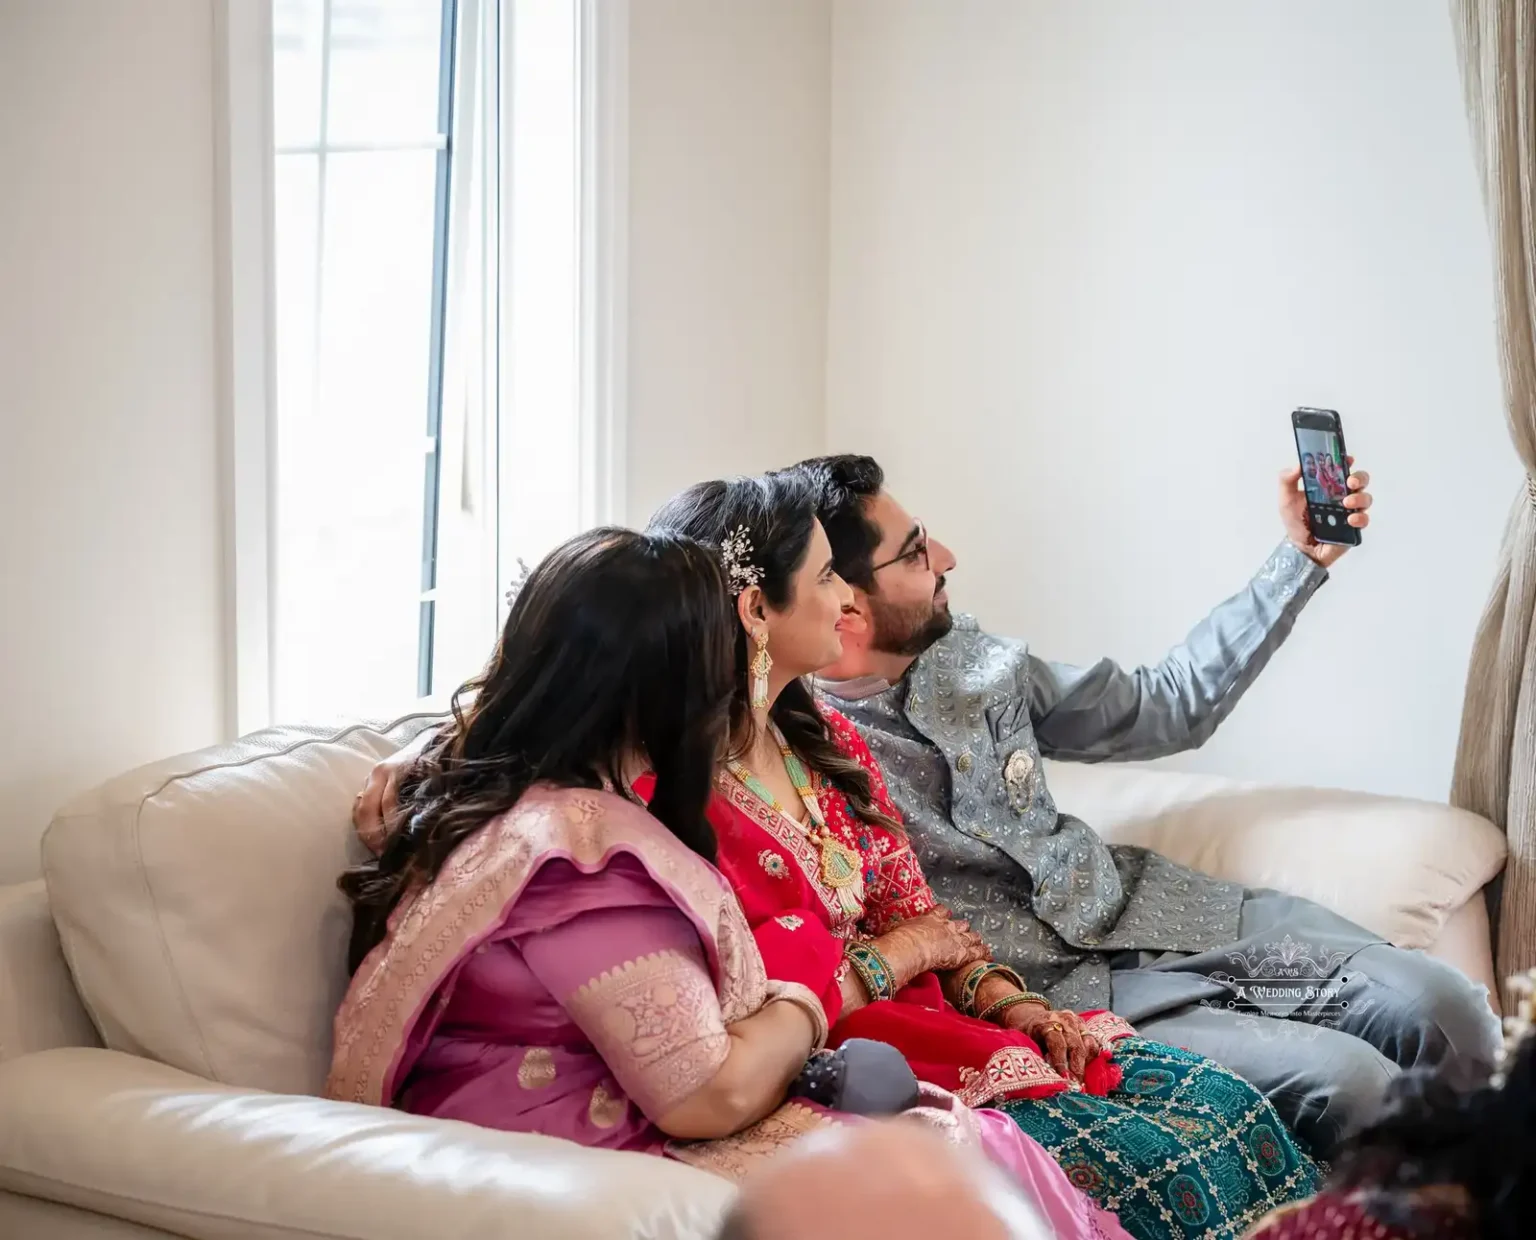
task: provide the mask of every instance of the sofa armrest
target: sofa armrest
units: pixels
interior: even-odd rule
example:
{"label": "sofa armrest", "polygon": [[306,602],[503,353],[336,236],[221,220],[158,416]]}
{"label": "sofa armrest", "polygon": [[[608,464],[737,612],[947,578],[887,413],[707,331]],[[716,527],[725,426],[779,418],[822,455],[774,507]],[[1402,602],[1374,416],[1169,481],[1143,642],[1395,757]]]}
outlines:
{"label": "sofa armrest", "polygon": [[1502,832],[1481,816],[1443,804],[1339,790],[1245,784],[1216,777],[1157,769],[1051,763],[1048,778],[1059,807],[1082,818],[1108,842],[1149,847],[1182,864],[1247,886],[1275,888],[1312,899],[1404,948],[1428,948],[1436,942],[1450,917],[1503,868],[1508,846]]}
{"label": "sofa armrest", "polygon": [[44,882],[38,881],[0,888],[0,1061],[48,1049],[71,1046],[91,1047],[100,1045],[99,1037],[76,992],[50,912]]}
{"label": "sofa armrest", "polygon": [[587,1149],[566,1141],[303,1096],[270,1094],[218,1085],[155,1062],[107,1050],[65,1049],[38,1053],[0,1066],[0,1189],[111,1215],[198,1240],[423,1240],[484,1240],[511,1235],[536,1240],[612,1240],[634,1236],[692,1240],[710,1236],[736,1190],[728,1182],[660,1157]]}

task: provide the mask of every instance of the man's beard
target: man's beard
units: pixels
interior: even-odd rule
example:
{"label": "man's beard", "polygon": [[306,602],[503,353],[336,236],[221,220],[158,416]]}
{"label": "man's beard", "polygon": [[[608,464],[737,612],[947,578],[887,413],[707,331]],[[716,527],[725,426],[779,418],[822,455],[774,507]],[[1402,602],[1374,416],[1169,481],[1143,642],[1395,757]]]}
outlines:
{"label": "man's beard", "polygon": [[[918,656],[949,633],[953,626],[953,619],[947,605],[936,605],[932,602],[905,606],[894,606],[872,597],[871,606],[873,625],[872,648],[878,652],[901,656]],[[935,586],[935,596],[944,589],[944,579],[940,577]]]}

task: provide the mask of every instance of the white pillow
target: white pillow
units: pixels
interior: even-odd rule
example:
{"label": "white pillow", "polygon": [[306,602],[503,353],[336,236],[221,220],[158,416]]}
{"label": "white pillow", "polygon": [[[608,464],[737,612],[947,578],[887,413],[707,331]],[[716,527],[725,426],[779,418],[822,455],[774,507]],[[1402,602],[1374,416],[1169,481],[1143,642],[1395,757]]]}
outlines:
{"label": "white pillow", "polygon": [[417,714],[390,724],[334,728],[282,727],[126,773],[60,809],[43,838],[43,864],[50,906],[78,990],[107,1047],[144,1056],[226,1084],[295,1093],[319,1093],[329,1065],[333,1015],[347,984],[345,960],[351,913],[335,882],[342,869],[365,855],[350,826],[351,803],[373,765],[441,717]]}
{"label": "white pillow", "polygon": [[1218,777],[1139,767],[1052,763],[1047,764],[1048,784],[1060,809],[1077,815],[1109,842],[1146,846],[1192,868],[1252,887],[1270,887],[1307,897],[1404,948],[1427,948],[1436,942],[1449,917],[1503,868],[1508,846],[1502,832],[1481,816],[1443,804],[1331,789],[1244,784]]}

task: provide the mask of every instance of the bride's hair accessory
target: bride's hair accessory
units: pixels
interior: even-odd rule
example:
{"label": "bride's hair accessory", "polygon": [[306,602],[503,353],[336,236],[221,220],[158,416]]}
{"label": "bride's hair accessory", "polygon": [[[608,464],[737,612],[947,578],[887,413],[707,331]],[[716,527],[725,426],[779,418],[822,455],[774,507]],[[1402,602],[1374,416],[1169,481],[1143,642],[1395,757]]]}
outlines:
{"label": "bride's hair accessory", "polygon": [[514,604],[518,595],[531,575],[531,569],[522,558],[518,557],[516,561],[518,572],[509,586],[504,596],[506,605],[510,609]]}
{"label": "bride's hair accessory", "polygon": [[750,559],[753,549],[746,526],[739,526],[722,540],[720,547],[721,562],[726,572],[729,588],[733,596],[738,595],[748,587],[760,584],[763,572]]}

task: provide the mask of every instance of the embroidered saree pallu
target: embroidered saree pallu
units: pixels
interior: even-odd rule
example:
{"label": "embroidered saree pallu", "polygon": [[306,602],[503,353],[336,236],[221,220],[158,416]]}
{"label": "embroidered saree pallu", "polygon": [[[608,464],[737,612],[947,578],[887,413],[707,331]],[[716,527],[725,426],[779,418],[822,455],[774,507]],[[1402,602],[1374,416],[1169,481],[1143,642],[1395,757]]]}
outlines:
{"label": "embroidered saree pallu", "polygon": [[767,999],[768,981],[737,902],[718,874],[639,807],[607,792],[535,787],[515,807],[461,842],[432,883],[412,892],[392,913],[386,938],[362,961],[335,1020],[335,1053],[325,1092],[332,1097],[516,1130],[540,1131],[607,1148],[659,1150],[666,1139],[646,1118],[675,1106],[712,1078],[730,1051],[726,1026],[757,1011]]}

